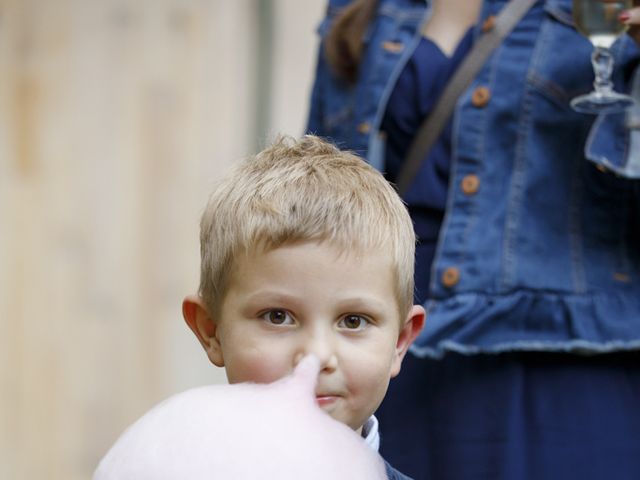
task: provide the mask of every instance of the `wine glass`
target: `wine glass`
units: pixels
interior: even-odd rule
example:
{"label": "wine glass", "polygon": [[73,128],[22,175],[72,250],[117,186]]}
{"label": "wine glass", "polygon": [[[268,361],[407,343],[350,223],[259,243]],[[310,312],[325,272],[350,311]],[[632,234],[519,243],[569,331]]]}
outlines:
{"label": "wine glass", "polygon": [[632,7],[632,0],[573,0],[573,15],[578,31],[588,38],[594,46],[591,59],[595,75],[594,90],[587,94],[576,97],[571,102],[572,108],[578,112],[595,114],[606,113],[620,113],[633,104],[633,99],[629,96],[614,91],[611,76],[614,61],[609,49],[619,35],[626,31],[626,26],[618,20],[620,13]]}

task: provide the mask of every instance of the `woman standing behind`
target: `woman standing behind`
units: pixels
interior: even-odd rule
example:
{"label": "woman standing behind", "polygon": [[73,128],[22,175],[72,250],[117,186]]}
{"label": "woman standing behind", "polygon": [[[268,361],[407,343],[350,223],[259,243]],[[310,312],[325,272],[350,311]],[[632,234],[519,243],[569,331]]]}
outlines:
{"label": "woman standing behind", "polygon": [[[640,184],[620,175],[628,159],[640,153],[630,148],[632,132],[625,127],[625,115],[590,116],[572,111],[569,100],[592,89],[591,43],[576,31],[572,18],[571,0],[539,0],[490,57],[458,102],[449,124],[424,161],[405,197],[420,241],[416,253],[416,297],[428,307],[427,325],[379,412],[383,454],[396,468],[416,478],[472,479],[635,478],[640,470],[640,354]],[[308,130],[362,155],[394,182],[421,121],[428,115],[450,77],[483,32],[488,31],[507,0],[331,0],[320,30],[323,39],[311,103]],[[615,90],[629,92],[640,58],[637,26],[613,44]],[[620,17],[626,23],[640,25],[639,7]]]}

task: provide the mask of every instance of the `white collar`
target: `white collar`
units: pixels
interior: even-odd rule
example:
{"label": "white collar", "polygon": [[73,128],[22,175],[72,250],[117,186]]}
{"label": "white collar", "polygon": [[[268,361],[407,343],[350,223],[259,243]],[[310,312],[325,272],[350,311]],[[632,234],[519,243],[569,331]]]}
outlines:
{"label": "white collar", "polygon": [[370,446],[374,451],[378,451],[380,442],[379,431],[379,425],[378,421],[375,416],[372,415],[365,423],[362,428],[361,434],[366,444]]}

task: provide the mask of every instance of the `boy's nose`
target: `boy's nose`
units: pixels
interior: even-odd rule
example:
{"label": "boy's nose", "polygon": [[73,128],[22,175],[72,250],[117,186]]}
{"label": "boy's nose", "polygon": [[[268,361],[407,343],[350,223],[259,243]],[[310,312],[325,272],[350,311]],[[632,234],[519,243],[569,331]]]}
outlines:
{"label": "boy's nose", "polygon": [[328,336],[319,332],[315,332],[306,336],[294,358],[294,364],[297,365],[306,355],[311,354],[315,355],[320,361],[320,368],[321,372],[332,372],[338,367],[338,360],[333,343]]}

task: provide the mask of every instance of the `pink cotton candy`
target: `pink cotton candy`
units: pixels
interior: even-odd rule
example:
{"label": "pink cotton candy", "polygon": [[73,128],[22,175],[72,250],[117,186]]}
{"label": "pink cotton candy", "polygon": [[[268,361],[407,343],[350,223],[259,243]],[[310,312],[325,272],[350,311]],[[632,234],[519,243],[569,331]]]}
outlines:
{"label": "pink cotton candy", "polygon": [[320,364],[315,357],[309,356],[302,360],[292,375],[269,385],[245,384],[209,386],[193,389],[171,397],[150,410],[124,432],[101,461],[94,475],[93,480],[209,480],[216,479],[243,480],[268,479],[291,480],[367,480],[386,479],[383,461],[358,435],[346,426],[334,420],[316,405],[314,390]]}

